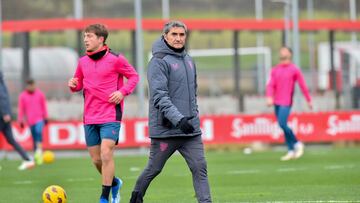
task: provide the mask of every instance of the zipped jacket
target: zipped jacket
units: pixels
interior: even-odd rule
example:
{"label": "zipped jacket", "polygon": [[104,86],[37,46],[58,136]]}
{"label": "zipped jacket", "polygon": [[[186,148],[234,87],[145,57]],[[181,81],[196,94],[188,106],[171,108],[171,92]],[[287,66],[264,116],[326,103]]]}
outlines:
{"label": "zipped jacket", "polygon": [[279,64],[272,68],[270,78],[267,87],[266,92],[266,96],[273,98],[275,105],[291,106],[293,102],[293,97],[295,85],[295,82],[298,82],[301,90],[307,101],[307,102],[311,102],[311,97],[303,76],[299,68],[295,66],[296,65],[291,63],[289,64]]}
{"label": "zipped jacket", "polygon": [[[149,87],[149,134],[150,138],[160,138],[186,136],[195,136],[201,134],[197,100],[197,91],[196,68],[192,58],[187,54],[185,50],[180,53],[176,52],[168,47],[165,43],[163,36],[153,44],[152,51],[153,56],[148,66],[147,76]],[[183,117],[187,117],[188,121],[196,129],[192,134],[186,134],[181,131],[178,126],[179,122]]]}
{"label": "zipped jacket", "polygon": [[18,106],[18,118],[19,122],[25,122],[25,121],[31,126],[45,119],[47,119],[48,115],[47,109],[46,98],[42,91],[38,89],[37,89],[32,93],[31,93],[26,90],[25,90],[19,95]]}
{"label": "zipped jacket", "polygon": [[[135,88],[139,80],[139,77],[133,66],[129,64],[125,57],[121,55],[117,55],[111,52],[107,48],[105,55],[100,58],[95,60],[86,55],[80,58],[78,64],[74,77],[78,79],[79,83],[76,88],[70,88],[73,92],[83,90],[84,100],[84,124],[101,124],[111,122],[120,122],[122,118],[123,108],[123,101],[119,104],[110,103],[108,102],[110,94],[116,91],[120,91],[125,96],[131,94]],[[124,77],[128,79],[124,84]]]}

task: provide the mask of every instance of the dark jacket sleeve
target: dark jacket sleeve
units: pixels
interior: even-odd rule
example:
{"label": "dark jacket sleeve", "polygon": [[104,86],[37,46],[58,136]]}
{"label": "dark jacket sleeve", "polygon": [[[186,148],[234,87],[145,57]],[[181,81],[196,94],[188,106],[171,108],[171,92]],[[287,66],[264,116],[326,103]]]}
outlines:
{"label": "dark jacket sleeve", "polygon": [[[196,68],[194,68],[195,74],[195,98],[197,98],[198,94],[198,90],[197,75],[197,70],[196,65],[193,60],[194,67]],[[196,106],[196,110],[198,114],[199,113],[199,109],[197,101],[197,99],[195,100],[196,104],[195,102]]]}
{"label": "dark jacket sleeve", "polygon": [[148,68],[148,72],[147,76],[149,85],[150,97],[151,98],[155,108],[159,109],[163,116],[169,120],[175,127],[184,116],[180,113],[176,106],[172,102],[169,93],[168,85],[169,75],[166,62],[161,59],[153,58],[150,62]]}
{"label": "dark jacket sleeve", "polygon": [[8,92],[4,81],[3,79],[3,75],[4,74],[0,73],[0,112],[1,116],[7,115],[7,114],[11,115],[11,110],[9,98]]}

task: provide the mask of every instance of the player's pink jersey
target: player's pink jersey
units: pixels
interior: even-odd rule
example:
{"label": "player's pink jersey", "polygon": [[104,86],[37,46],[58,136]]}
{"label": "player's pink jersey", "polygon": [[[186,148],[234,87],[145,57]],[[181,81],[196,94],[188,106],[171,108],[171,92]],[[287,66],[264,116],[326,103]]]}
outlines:
{"label": "player's pink jersey", "polygon": [[307,101],[310,102],[311,98],[308,89],[306,85],[302,74],[299,68],[297,68],[294,64],[279,64],[272,68],[269,83],[268,81],[266,92],[266,96],[274,98],[274,104],[277,105],[291,106],[292,104],[295,82],[298,81],[299,86]]}
{"label": "player's pink jersey", "polygon": [[[125,96],[130,94],[134,90],[139,79],[138,75],[134,68],[130,65],[124,56],[120,55],[118,56],[109,51],[109,48],[104,56],[99,59],[95,60],[86,55],[80,58],[78,64],[74,77],[78,79],[79,82],[76,88],[71,88],[72,91],[79,91],[83,89],[84,101],[84,124],[100,124],[110,122],[116,122],[121,120],[123,109],[123,101],[118,105],[108,102],[110,94],[116,91],[120,91]],[[124,83],[124,77],[128,79],[126,83]]]}
{"label": "player's pink jersey", "polygon": [[22,92],[19,96],[18,107],[18,118],[19,122],[24,122],[26,121],[30,126],[35,124],[40,121],[45,119],[48,117],[46,99],[45,95],[38,89],[37,89],[32,93],[31,93],[26,90]]}

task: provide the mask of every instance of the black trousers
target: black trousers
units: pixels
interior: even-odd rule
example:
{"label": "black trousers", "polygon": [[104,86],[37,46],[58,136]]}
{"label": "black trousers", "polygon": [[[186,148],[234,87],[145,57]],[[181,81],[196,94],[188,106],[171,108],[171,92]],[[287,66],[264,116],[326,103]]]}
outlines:
{"label": "black trousers", "polygon": [[12,131],[11,124],[10,122],[6,123],[5,122],[1,120],[0,123],[0,130],[3,134],[4,135],[7,142],[19,153],[23,160],[25,160],[29,161],[30,159],[28,155],[22,147],[18,144],[14,138]]}
{"label": "black trousers", "polygon": [[204,154],[203,143],[200,135],[193,137],[181,137],[158,139],[151,139],[151,143],[150,154],[147,166],[142,173],[138,178],[130,201],[132,203],[141,203],[148,187],[153,179],[160,173],[169,157],[177,150],[183,156],[187,163],[192,173],[193,184],[198,202],[205,203],[211,203],[211,198],[210,191],[207,174],[207,165]]}

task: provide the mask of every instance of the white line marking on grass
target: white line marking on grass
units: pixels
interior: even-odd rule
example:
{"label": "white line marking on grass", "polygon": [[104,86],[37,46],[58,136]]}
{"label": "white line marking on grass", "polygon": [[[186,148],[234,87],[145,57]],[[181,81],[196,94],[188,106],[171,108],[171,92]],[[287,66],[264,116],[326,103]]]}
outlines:
{"label": "white line marking on grass", "polygon": [[233,171],[229,171],[226,173],[231,174],[251,174],[260,173],[260,170],[235,170]]}
{"label": "white line marking on grass", "polygon": [[277,172],[283,173],[284,172],[294,172],[302,170],[306,170],[306,168],[280,168],[276,170],[278,171]]}
{"label": "white line marking on grass", "polygon": [[140,169],[139,167],[130,167],[130,169],[128,169],[132,172],[136,172],[141,170]]}
{"label": "white line marking on grass", "polygon": [[94,178],[78,178],[72,179],[74,178],[68,178],[70,179],[66,179],[66,181],[71,182],[83,182],[94,181]]}
{"label": "white line marking on grass", "polygon": [[23,181],[15,181],[14,184],[21,185],[31,184],[34,182],[30,180],[25,180]]}
{"label": "white line marking on grass", "polygon": [[327,170],[338,170],[348,168],[346,169],[353,168],[354,168],[354,165],[332,165],[328,166],[325,166],[324,169]]}
{"label": "white line marking on grass", "polygon": [[327,170],[336,170],[345,168],[345,166],[341,165],[333,165],[329,166],[325,166],[324,168]]}

